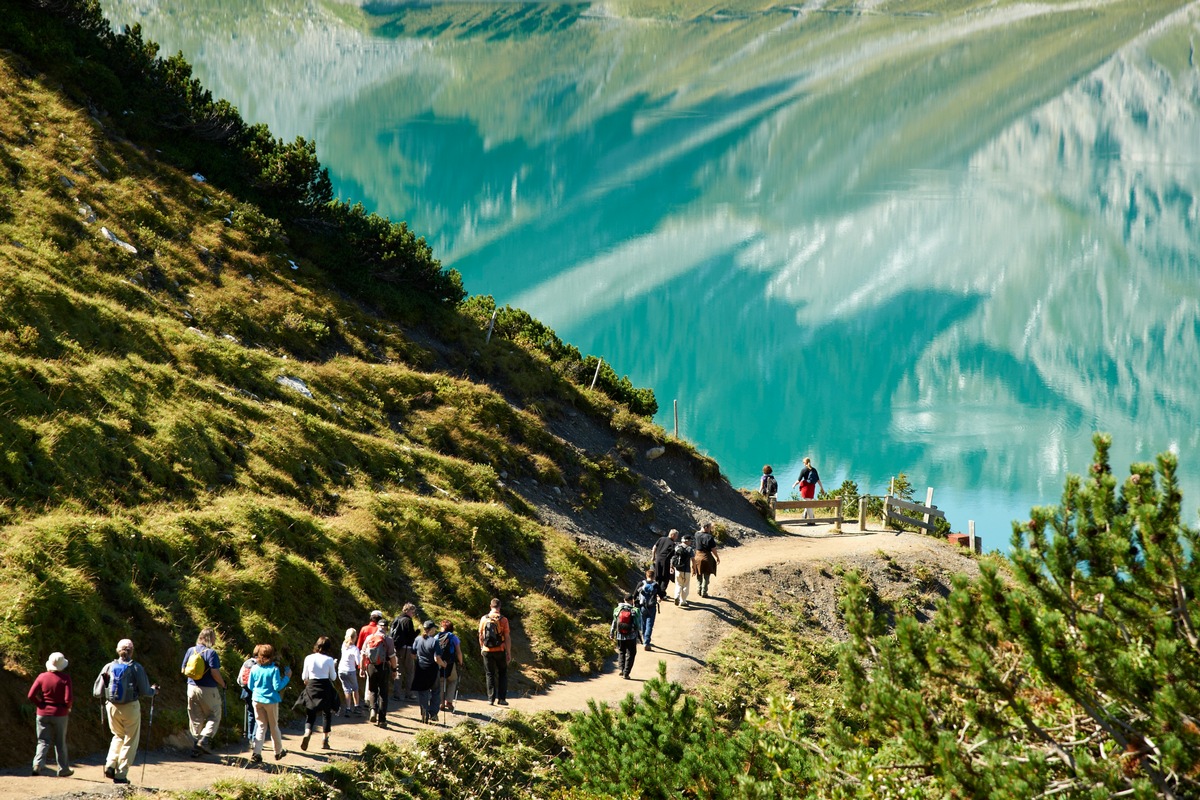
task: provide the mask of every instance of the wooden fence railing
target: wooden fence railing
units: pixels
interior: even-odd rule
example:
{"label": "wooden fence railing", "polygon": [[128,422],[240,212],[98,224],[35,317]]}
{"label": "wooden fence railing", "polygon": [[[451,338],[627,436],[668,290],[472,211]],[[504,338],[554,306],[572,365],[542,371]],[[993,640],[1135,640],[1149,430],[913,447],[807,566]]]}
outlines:
{"label": "wooden fence railing", "polygon": [[775,511],[785,511],[815,509],[832,509],[832,516],[805,518],[801,517],[779,521],[781,524],[798,524],[811,522],[816,523],[834,523],[836,532],[841,532],[841,526],[843,521],[842,502],[840,498],[825,499],[778,501],[774,504]]}
{"label": "wooden fence railing", "polygon": [[884,498],[884,521],[891,520],[904,524],[915,526],[931,532],[935,532],[936,526],[933,519],[945,519],[945,513],[939,510],[934,506],[924,505],[888,496]]}

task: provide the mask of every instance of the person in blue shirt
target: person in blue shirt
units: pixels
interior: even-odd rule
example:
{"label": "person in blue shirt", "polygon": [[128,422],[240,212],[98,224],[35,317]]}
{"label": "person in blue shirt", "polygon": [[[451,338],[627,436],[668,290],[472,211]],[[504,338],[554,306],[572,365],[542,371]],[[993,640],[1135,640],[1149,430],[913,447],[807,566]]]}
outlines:
{"label": "person in blue shirt", "polygon": [[248,683],[255,709],[256,729],[251,763],[257,764],[262,762],[261,754],[267,731],[271,734],[276,761],[282,759],[287,753],[283,746],[278,717],[282,690],[288,685],[292,672],[290,667],[281,667],[276,663],[274,646],[269,644],[261,644],[256,647],[257,662],[251,670]]}
{"label": "person in blue shirt", "polygon": [[220,658],[215,649],[215,630],[208,627],[201,630],[197,637],[195,645],[185,652],[181,669],[184,673],[194,653],[198,653],[205,663],[205,673],[198,679],[187,678],[187,708],[190,731],[194,743],[191,755],[197,757],[209,751],[222,717],[225,682],[221,672]]}

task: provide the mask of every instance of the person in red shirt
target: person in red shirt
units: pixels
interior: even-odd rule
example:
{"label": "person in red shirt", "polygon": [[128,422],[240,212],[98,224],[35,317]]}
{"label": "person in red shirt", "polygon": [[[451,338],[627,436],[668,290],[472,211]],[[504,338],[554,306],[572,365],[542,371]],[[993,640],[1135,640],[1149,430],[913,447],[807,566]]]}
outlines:
{"label": "person in red shirt", "polygon": [[357,648],[361,651],[368,636],[378,628],[383,617],[382,611],[378,610],[373,610],[370,615],[370,621],[360,629],[357,641]]}
{"label": "person in red shirt", "polygon": [[501,601],[497,598],[493,598],[490,603],[490,612],[480,619],[478,634],[480,649],[485,663],[487,688],[490,705],[507,705],[507,671],[511,658],[510,628],[508,619],[501,614]]}
{"label": "person in red shirt", "polygon": [[46,763],[50,748],[54,748],[58,777],[68,777],[74,773],[69,766],[66,738],[69,716],[73,703],[73,689],[70,675],[65,672],[69,662],[61,652],[50,654],[45,666],[47,670],[36,677],[28,693],[28,698],[36,706],[36,728],[37,746],[32,767],[32,776],[39,776]]}

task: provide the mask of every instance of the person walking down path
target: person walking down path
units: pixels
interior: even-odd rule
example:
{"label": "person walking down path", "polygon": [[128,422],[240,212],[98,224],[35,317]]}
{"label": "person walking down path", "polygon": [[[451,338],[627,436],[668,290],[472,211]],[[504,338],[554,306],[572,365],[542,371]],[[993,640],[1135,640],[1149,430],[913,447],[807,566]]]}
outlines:
{"label": "person walking down path", "polygon": [[93,695],[105,698],[105,712],[112,738],[105,762],[104,775],[116,784],[129,784],[128,773],[139,744],[141,720],[140,697],[154,697],[159,688],[157,684],[151,684],[142,665],[134,660],[134,643],[129,639],[122,639],[116,644],[117,659],[104,666],[94,685]]}
{"label": "person walking down path", "polygon": [[278,716],[282,690],[289,684],[292,671],[290,667],[280,667],[275,659],[275,648],[269,644],[259,644],[255,649],[257,662],[251,670],[248,686],[252,694],[256,719],[255,734],[251,764],[261,763],[263,745],[268,731],[272,739],[275,760],[281,760],[288,752],[284,749]]}
{"label": "person walking down path", "polygon": [[642,613],[634,604],[634,594],[628,593],[614,609],[612,623],[610,629],[610,638],[615,640],[619,654],[618,669],[623,678],[628,680],[634,664],[638,644],[642,639]]}
{"label": "person walking down path", "polygon": [[412,687],[416,694],[422,723],[436,722],[440,708],[440,698],[442,670],[447,663],[443,657],[439,640],[437,636],[437,624],[432,620],[426,620],[422,627],[422,635],[414,641],[415,670]]}
{"label": "person walking down path", "polygon": [[360,674],[365,680],[365,698],[370,708],[369,721],[381,728],[387,728],[387,715],[389,707],[390,685],[398,666],[397,656],[394,641],[386,632],[386,627],[380,619],[380,624],[361,644]]}
{"label": "person walking down path", "polygon": [[[796,482],[793,487],[798,488],[800,496],[804,499],[809,500],[814,499],[818,486],[821,493],[825,492],[823,485],[820,480],[819,473],[813,466],[809,457],[804,457],[803,462],[803,467]],[[811,507],[804,510],[804,518],[811,519],[815,516]],[[807,523],[811,525],[816,523]]]}
{"label": "person walking down path", "polygon": [[698,591],[701,597],[708,597],[711,578],[717,573],[717,566],[720,562],[717,543],[714,533],[714,527],[712,521],[706,521],[695,537],[695,548],[696,554],[693,560],[693,573],[696,578]]}
{"label": "person walking down path", "polygon": [[655,581],[658,587],[660,599],[666,599],[666,588],[672,574],[671,569],[672,560],[679,535],[677,530],[671,529],[668,533],[658,539],[652,549],[651,558]]}
{"label": "person walking down path", "polygon": [[333,715],[340,709],[341,703],[337,688],[338,674],[335,660],[332,655],[334,644],[328,636],[320,636],[315,643],[312,652],[305,658],[302,668],[302,678],[304,689],[294,706],[295,710],[303,710],[306,717],[304,733],[300,747],[306,751],[315,726],[317,714],[321,713],[323,724],[323,748],[328,750]]}
{"label": "person walking down path", "polygon": [[383,612],[380,610],[375,610],[370,613],[369,622],[360,629],[357,640],[356,645],[361,652],[364,648],[366,639],[374,632],[382,626],[386,629],[386,625],[383,621]]}
{"label": "person walking down path", "polygon": [[181,671],[186,677],[187,710],[190,732],[193,740],[192,757],[198,757],[203,753],[211,752],[211,745],[223,716],[225,681],[221,673],[220,657],[215,650],[215,630],[207,626],[199,632],[194,646],[189,648],[184,654]]}
{"label": "person walking down path", "polygon": [[441,620],[441,631],[438,635],[439,643],[443,659],[447,664],[442,670],[443,694],[440,709],[444,711],[453,712],[456,698],[457,686],[464,658],[460,639],[454,632],[453,624],[448,620]]}
{"label": "person walking down path", "polygon": [[417,636],[415,624],[416,606],[410,602],[404,605],[400,615],[393,624],[389,632],[396,648],[399,667],[399,673],[392,690],[392,699],[398,701],[402,699],[411,700],[415,698],[412,688],[414,672],[414,659],[413,644]]}
{"label": "person walking down path", "polygon": [[499,598],[493,598],[490,603],[490,612],[480,619],[478,631],[479,646],[485,664],[487,689],[490,705],[507,705],[507,671],[511,658],[510,628],[508,619],[501,614],[501,603]]}
{"label": "person walking down path", "polygon": [[355,628],[347,628],[341,648],[341,654],[338,663],[338,678],[345,696],[345,703],[341,714],[343,717],[361,714],[361,696],[359,690],[358,674],[360,667],[360,653],[356,644],[357,634]]}
{"label": "person walking down path", "polygon": [[655,578],[655,572],[652,568],[645,571],[645,579],[641,581],[634,591],[634,601],[641,613],[642,624],[641,631],[645,650],[649,652],[652,648],[651,640],[660,600],[660,588]]}
{"label": "person walking down path", "polygon": [[32,777],[41,775],[53,748],[58,777],[70,777],[74,771],[70,768],[66,740],[69,718],[73,703],[73,686],[70,674],[66,672],[69,662],[61,652],[50,653],[44,672],[36,677],[28,692],[27,696],[36,708],[35,729],[37,744],[32,766]]}
{"label": "person walking down path", "polygon": [[693,536],[686,534],[682,542],[676,546],[672,560],[672,565],[675,585],[674,598],[675,605],[685,608],[689,606],[688,599],[690,588],[692,563],[696,553],[692,545]]}

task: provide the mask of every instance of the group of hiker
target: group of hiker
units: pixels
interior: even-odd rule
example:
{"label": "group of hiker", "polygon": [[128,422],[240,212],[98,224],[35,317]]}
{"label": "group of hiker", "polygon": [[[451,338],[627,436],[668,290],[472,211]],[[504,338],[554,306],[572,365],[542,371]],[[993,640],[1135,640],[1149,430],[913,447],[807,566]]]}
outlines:
{"label": "group of hiker", "polygon": [[614,609],[609,636],[616,642],[618,653],[618,670],[624,679],[629,679],[639,642],[649,652],[652,648],[652,635],[660,603],[667,598],[667,583],[674,581],[673,599],[675,606],[689,608],[689,595],[694,574],[700,596],[708,598],[711,579],[716,573],[720,559],[714,526],[711,521],[705,521],[697,533],[680,535],[678,530],[672,529],[658,539],[652,547],[650,556],[651,566],[646,569],[644,578],[633,591],[626,594]]}
{"label": "group of hiker", "polygon": [[[408,602],[389,627],[382,611],[371,611],[367,625],[347,629],[339,652],[332,638],[320,635],[301,666],[303,687],[293,708],[306,716],[300,748],[306,750],[315,731],[323,731],[322,747],[329,749],[333,715],[351,716],[369,712],[369,722],[386,729],[389,700],[416,700],[422,723],[435,722],[440,712],[453,712],[464,659],[463,646],[450,621],[415,623],[416,605]],[[134,643],[128,638],[118,641],[115,660],[105,664],[93,684],[93,695],[104,702],[104,718],[112,735],[103,773],[116,784],[127,784],[141,736],[142,699],[150,700],[149,725],[153,725],[153,703],[160,687],[150,682],[144,667],[134,659]],[[287,755],[280,730],[279,707],[292,676],[292,668],[280,662],[273,644],[261,643],[241,665],[236,679],[245,708],[245,732],[252,745],[251,763],[261,763],[265,739],[270,736],[276,761]],[[225,711],[226,682],[213,628],[205,627],[184,654],[180,670],[186,681],[187,710],[193,758],[210,752]],[[72,776],[66,742],[69,717],[75,698],[66,655],[57,651],[48,658],[45,671],[36,677],[27,695],[36,708],[36,746],[31,775],[44,775],[52,751],[58,777]],[[507,669],[511,659],[510,625],[495,597],[478,626],[478,643],[486,672],[489,703],[507,706]]]}

